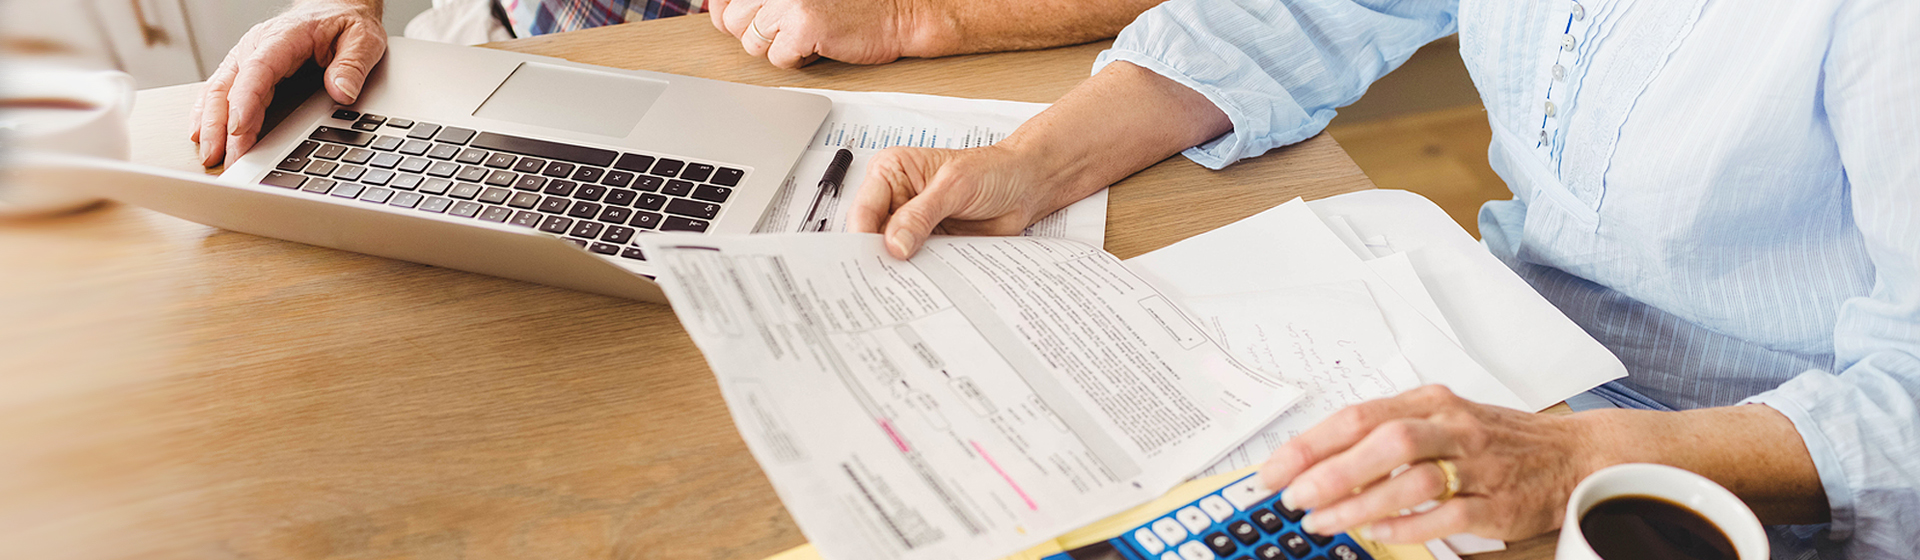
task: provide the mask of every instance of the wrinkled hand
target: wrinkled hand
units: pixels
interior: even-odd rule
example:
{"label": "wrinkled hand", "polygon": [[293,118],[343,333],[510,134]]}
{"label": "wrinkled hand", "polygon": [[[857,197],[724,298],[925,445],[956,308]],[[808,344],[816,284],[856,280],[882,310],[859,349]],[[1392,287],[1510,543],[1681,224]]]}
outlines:
{"label": "wrinkled hand", "polygon": [[[1297,510],[1314,509],[1303,521],[1305,530],[1328,536],[1359,528],[1362,535],[1389,543],[1414,543],[1463,532],[1512,541],[1559,528],[1567,499],[1577,482],[1596,469],[1599,461],[1576,418],[1536,414],[1469,402],[1438,385],[1423,387],[1398,396],[1349,406],[1276,450],[1261,470],[1261,481],[1270,488],[1284,488],[1282,502]],[[1455,465],[1461,486],[1456,496],[1425,512],[1398,517],[1398,513],[1438,497],[1444,490],[1444,474],[1432,459],[1447,459]],[[1412,466],[1395,477],[1388,474],[1402,465]]]}
{"label": "wrinkled hand", "polygon": [[821,56],[854,64],[878,64],[890,62],[902,56],[926,56],[927,34],[931,29],[924,3],[913,0],[711,0],[707,5],[715,26],[739,39],[747,52],[783,68],[798,68]]}
{"label": "wrinkled hand", "polygon": [[868,173],[849,210],[848,229],[853,232],[884,233],[889,253],[903,260],[913,255],[938,226],[944,233],[963,235],[1018,235],[1027,225],[1078,198],[1041,188],[1052,183],[1041,179],[1034,165],[1001,144],[963,150],[893,147],[878,154],[868,163]]}
{"label": "wrinkled hand", "polygon": [[250,28],[205,84],[205,90],[192,108],[190,140],[199,143],[198,152],[204,166],[230,164],[255,143],[276,84],[311,59],[325,68],[324,87],[336,103],[351,104],[357,99],[368,72],[384,53],[386,38],[378,7],[356,0],[312,0],[295,3],[288,11]]}

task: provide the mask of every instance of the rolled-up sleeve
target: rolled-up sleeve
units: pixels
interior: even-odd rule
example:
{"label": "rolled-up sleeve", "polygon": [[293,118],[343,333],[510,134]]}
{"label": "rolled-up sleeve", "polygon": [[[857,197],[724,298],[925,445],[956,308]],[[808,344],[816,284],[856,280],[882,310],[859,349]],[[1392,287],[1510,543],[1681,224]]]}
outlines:
{"label": "rolled-up sleeve", "polygon": [[1093,73],[1115,61],[1128,61],[1198,91],[1226,113],[1234,128],[1227,134],[1184,152],[1188,158],[1217,170],[1235,161],[1308,138],[1323,129],[1339,108],[1357,100],[1370,84],[1405,61],[1419,47],[1455,31],[1458,1],[1410,0],[1171,0],[1148,11],[1121,32],[1113,47],[1097,57]]}
{"label": "rolled-up sleeve", "polygon": [[1920,22],[1920,4],[1909,0],[1863,0],[1847,3],[1836,18],[1823,84],[1826,111],[1846,170],[1853,215],[1874,265],[1874,284],[1869,295],[1846,300],[1836,321],[1834,372],[1808,371],[1773,390],[1748,399],[1777,408],[1793,422],[1812,455],[1833,514],[1829,537],[1842,541],[1849,558],[1913,558],[1920,550],[1920,442],[1920,314],[1920,76],[1912,71],[1920,62],[1920,50],[1903,44],[1915,22]]}

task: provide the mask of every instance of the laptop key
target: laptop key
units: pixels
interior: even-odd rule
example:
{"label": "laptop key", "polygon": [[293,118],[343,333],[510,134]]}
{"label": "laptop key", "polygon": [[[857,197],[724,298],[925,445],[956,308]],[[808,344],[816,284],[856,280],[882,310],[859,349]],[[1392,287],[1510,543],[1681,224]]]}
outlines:
{"label": "laptop key", "polygon": [[698,185],[692,194],[692,198],[717,203],[726,201],[731,195],[732,189],[726,187],[722,187],[711,185]]}
{"label": "laptop key", "polygon": [[572,174],[575,166],[569,163],[557,161],[552,161],[540,172],[544,175],[560,178],[566,178]]}
{"label": "laptop key", "polygon": [[363,114],[356,120],[359,122],[369,122],[377,124],[383,124],[388,120],[385,116],[373,114]]}
{"label": "laptop key", "polygon": [[394,206],[404,208],[413,208],[422,201],[425,197],[419,194],[410,192],[398,192],[389,200],[388,204]]}
{"label": "laptop key", "polygon": [[592,183],[599,182],[605,173],[605,170],[595,167],[581,167],[574,171],[572,178],[573,180],[585,183]]}
{"label": "laptop key", "polygon": [[696,182],[703,182],[708,180],[716,168],[712,165],[697,163],[688,163],[680,176],[683,179]]}
{"label": "laptop key", "polygon": [[649,210],[659,210],[663,208],[668,198],[662,195],[650,193],[642,193],[634,204],[634,208]]}
{"label": "laptop key", "polygon": [[290,156],[283,159],[275,168],[282,171],[298,172],[305,168],[311,160],[304,157],[294,157]]}
{"label": "laptop key", "polygon": [[482,188],[480,185],[469,183],[458,183],[451,188],[446,195],[463,200],[470,200],[479,194]]}
{"label": "laptop key", "polygon": [[630,205],[637,197],[639,193],[631,190],[614,188],[609,190],[605,199],[605,203],[612,205],[625,206]]}
{"label": "laptop key", "polygon": [[338,168],[332,175],[334,178],[345,181],[356,181],[360,179],[366,168],[350,165],[345,165]]}
{"label": "laptop key", "polygon": [[420,192],[437,195],[446,193],[448,189],[452,187],[453,183],[449,179],[435,178],[429,178],[419,188]]}
{"label": "laptop key", "polygon": [[457,144],[467,144],[476,134],[476,130],[449,126],[442,129],[434,138],[435,141]]}
{"label": "laptop key", "polygon": [[690,182],[676,179],[674,180],[668,180],[661,192],[669,196],[684,197],[690,195],[694,185]]}
{"label": "laptop key", "polygon": [[426,173],[431,176],[438,177],[451,177],[459,171],[459,165],[451,162],[433,162],[427,170]]}
{"label": "laptop key", "polygon": [[329,193],[331,196],[346,198],[357,198],[366,187],[353,183],[346,183],[342,182],[337,184]]}
{"label": "laptop key", "polygon": [[427,156],[434,159],[447,160],[452,159],[458,155],[461,149],[459,146],[447,144],[436,144],[427,152]]}
{"label": "laptop key", "polygon": [[461,201],[454,204],[447,214],[463,217],[475,217],[485,206],[479,203],[470,201]]}
{"label": "laptop key", "polygon": [[724,186],[733,187],[737,186],[744,175],[743,170],[732,168],[722,167],[716,169],[713,175],[708,182]]}
{"label": "laptop key", "polygon": [[663,219],[659,228],[660,231],[671,231],[704,232],[710,227],[710,222],[699,220],[688,219],[677,216],[668,216]]}
{"label": "laptop key", "polygon": [[573,197],[577,199],[593,201],[598,201],[606,194],[607,188],[599,185],[586,184],[581,186],[574,192]]}
{"label": "laptop key", "polygon": [[469,148],[462,151],[454,160],[464,164],[480,164],[489,159],[491,154],[485,150]]}
{"label": "laptop key", "polygon": [[545,168],[546,161],[539,159],[528,157],[523,157],[513,164],[512,170],[523,173],[538,173]]}
{"label": "laptop key", "polygon": [[377,131],[383,123],[379,123],[363,120],[353,123],[350,127],[356,130],[367,131]]}
{"label": "laptop key", "polygon": [[[518,159],[517,156],[505,153],[493,153],[486,158],[484,165],[488,167],[503,169],[512,168]],[[470,151],[480,151],[477,149],[470,149]]]}
{"label": "laptop key", "polygon": [[541,231],[556,234],[565,234],[571,227],[573,220],[562,216],[547,216],[541,223],[538,228]]}
{"label": "laptop key", "polygon": [[626,187],[635,179],[635,174],[630,172],[617,170],[609,170],[600,182],[605,185],[612,187]]}
{"label": "laptop key", "polygon": [[642,230],[649,230],[656,229],[659,225],[664,215],[650,212],[637,212],[628,224]]}
{"label": "laptop key", "polygon": [[597,254],[612,255],[618,254],[621,248],[617,245],[606,243],[593,243],[589,246],[589,250]]}
{"label": "laptop key", "polygon": [[633,210],[626,208],[614,206],[607,206],[601,213],[598,218],[599,221],[617,224],[623,224],[631,217]]}
{"label": "laptop key", "polygon": [[508,186],[513,184],[519,177],[516,173],[503,170],[495,170],[490,173],[485,181],[486,184],[496,186]]}
{"label": "laptop key", "polygon": [[310,156],[314,158],[331,160],[338,159],[346,150],[348,147],[336,144],[325,144],[316,149]]}
{"label": "laptop key", "polygon": [[621,256],[625,258],[637,260],[646,260],[643,251],[637,247],[627,247],[622,251]]}
{"label": "laptop key", "polygon": [[568,234],[572,236],[586,238],[597,238],[605,225],[597,222],[585,220],[578,220]]}
{"label": "laptop key", "polygon": [[583,201],[575,201],[570,207],[567,213],[570,217],[589,219],[595,218],[601,209],[601,205],[595,203]]}
{"label": "laptop key", "polygon": [[686,199],[672,199],[667,204],[665,210],[669,213],[703,219],[711,219],[716,216],[721,207],[719,204],[702,203]]}
{"label": "laptop key", "polygon": [[649,170],[652,166],[654,162],[654,158],[649,156],[628,153],[621,155],[617,161],[612,166],[617,169],[639,173],[643,173]]}
{"label": "laptop key", "polygon": [[538,192],[546,186],[547,178],[537,175],[528,174],[522,176],[513,184],[513,188],[518,190]]}
{"label": "laptop key", "polygon": [[330,143],[345,144],[357,147],[364,147],[371,143],[376,135],[367,133],[323,126],[317,128],[309,135],[309,139]]}
{"label": "laptop key", "polygon": [[602,167],[612,164],[616,160],[617,152],[601,149],[513,136],[483,131],[473,138],[471,146],[497,151],[503,151]]}
{"label": "laptop key", "polygon": [[583,249],[587,248],[590,242],[589,241],[570,237],[563,238],[563,240]]}
{"label": "laptop key", "polygon": [[399,137],[380,135],[371,143],[369,147],[375,150],[384,151],[394,151],[404,143],[404,139]]}
{"label": "laptop key", "polygon": [[507,222],[513,225],[532,228],[538,226],[543,220],[545,216],[536,212],[524,211],[519,211]]}
{"label": "laptop key", "polygon": [[477,199],[483,202],[494,204],[500,204],[506,202],[514,193],[510,190],[490,187],[483,190]]}
{"label": "laptop key", "polygon": [[402,160],[396,169],[410,173],[419,173],[427,169],[433,162],[424,158],[410,157]]}
{"label": "laptop key", "polygon": [[300,175],[277,170],[271,171],[261,180],[261,184],[266,185],[290,189],[298,189],[306,179],[303,175]]}
{"label": "laptop key", "polygon": [[468,165],[462,167],[460,172],[454,177],[460,181],[473,182],[481,182],[488,176],[489,170],[483,167]]}
{"label": "laptop key", "polygon": [[309,192],[319,194],[324,194],[330,191],[334,187],[336,183],[330,179],[314,178],[307,181],[300,190],[305,192]]}
{"label": "laptop key", "polygon": [[411,128],[406,136],[413,139],[425,140],[433,138],[440,130],[440,125],[428,123],[418,123]]}
{"label": "laptop key", "polygon": [[496,206],[491,206],[483,210],[480,216],[482,220],[499,223],[503,223],[513,216],[513,210],[504,207]]}
{"label": "laptop key", "polygon": [[379,204],[387,202],[395,191],[389,189],[376,187],[366,188],[359,198],[359,200]]}
{"label": "laptop key", "polygon": [[648,175],[643,175],[636,178],[633,184],[633,188],[640,191],[653,192],[659,191],[665,185],[665,179],[659,177]]}
{"label": "laptop key", "polygon": [[412,190],[421,184],[423,177],[417,175],[401,174],[395,176],[389,186],[394,188],[406,190]]}
{"label": "laptop key", "polygon": [[677,177],[685,163],[679,160],[664,158],[659,158],[649,172],[654,175],[665,177]]}
{"label": "laptop key", "polygon": [[558,196],[570,196],[577,184],[571,181],[556,179],[548,182],[543,193]]}
{"label": "laptop key", "polygon": [[511,198],[505,203],[509,206],[520,209],[530,209],[534,208],[540,204],[541,198],[538,194],[528,192],[514,193]]}
{"label": "laptop key", "polygon": [[391,127],[404,129],[412,127],[415,121],[404,119],[393,118],[388,120],[386,124]]}
{"label": "laptop key", "polygon": [[432,148],[433,144],[423,140],[407,140],[398,150],[401,154],[416,156],[424,154]]}
{"label": "laptop key", "polygon": [[353,121],[359,118],[360,114],[358,112],[348,109],[337,109],[332,114],[332,118],[334,119],[346,121]]}
{"label": "laptop key", "polygon": [[382,168],[393,168],[402,162],[403,157],[392,153],[382,153],[375,156],[369,160],[369,165]]}
{"label": "laptop key", "polygon": [[320,160],[315,161],[311,161],[304,170],[305,173],[318,176],[329,176],[338,166],[338,164],[330,161]]}
{"label": "laptop key", "polygon": [[617,225],[607,226],[605,233],[601,237],[602,241],[617,244],[625,244],[631,239],[636,231],[632,228]]}
{"label": "laptop key", "polygon": [[372,158],[375,152],[371,150],[363,148],[354,148],[347,151],[341,159],[342,162],[357,164],[365,164]]}
{"label": "laptop key", "polygon": [[304,158],[309,157],[312,153],[320,147],[321,143],[311,140],[303,140],[287,157]]}
{"label": "laptop key", "polygon": [[537,209],[543,212],[556,214],[565,213],[572,203],[571,199],[555,196],[550,196],[543,199]]}

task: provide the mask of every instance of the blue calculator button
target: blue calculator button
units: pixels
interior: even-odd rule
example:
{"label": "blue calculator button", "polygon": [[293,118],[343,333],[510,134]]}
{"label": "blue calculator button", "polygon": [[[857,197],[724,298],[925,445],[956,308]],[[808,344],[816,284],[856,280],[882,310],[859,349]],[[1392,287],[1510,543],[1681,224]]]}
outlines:
{"label": "blue calculator button", "polygon": [[1290,522],[1298,522],[1304,515],[1304,513],[1290,509],[1285,506],[1277,500],[1273,503],[1273,509],[1279,514]]}
{"label": "blue calculator button", "polygon": [[1251,516],[1251,520],[1267,533],[1272,533],[1281,530],[1285,525],[1280,516],[1273,511],[1264,508],[1255,511]]}
{"label": "blue calculator button", "polygon": [[1203,540],[1208,548],[1212,550],[1216,555],[1223,556],[1230,555],[1238,549],[1232,538],[1228,537],[1225,533],[1216,532],[1205,536]]}
{"label": "blue calculator button", "polygon": [[1170,518],[1162,518],[1153,522],[1151,527],[1156,535],[1168,546],[1176,545],[1182,541],[1188,536],[1188,532],[1176,521]]}
{"label": "blue calculator button", "polygon": [[1285,558],[1284,552],[1277,546],[1270,544],[1265,544],[1255,548],[1254,553],[1259,560],[1281,560]]}
{"label": "blue calculator button", "polygon": [[1329,553],[1333,560],[1359,560],[1363,557],[1350,545],[1344,543],[1335,546],[1330,549]]}
{"label": "blue calculator button", "polygon": [[1225,522],[1234,515],[1237,511],[1228,501],[1218,495],[1210,495],[1198,501],[1198,505],[1214,522]]}
{"label": "blue calculator button", "polygon": [[1150,555],[1154,554],[1158,554],[1166,550],[1166,545],[1149,529],[1144,527],[1134,531],[1133,537],[1137,544]]}
{"label": "blue calculator button", "polygon": [[1250,545],[1257,541],[1261,536],[1251,523],[1244,521],[1236,521],[1228,526],[1229,531],[1235,539],[1239,540],[1241,543]]}
{"label": "blue calculator button", "polygon": [[1317,545],[1323,546],[1333,542],[1334,537],[1330,536],[1324,536],[1308,532],[1306,535],[1308,539],[1312,541]]}
{"label": "blue calculator button", "polygon": [[1289,532],[1280,536],[1277,541],[1293,558],[1303,558],[1312,551],[1312,545],[1298,533]]}
{"label": "blue calculator button", "polygon": [[1181,545],[1178,550],[1180,558],[1184,560],[1215,560],[1216,556],[1204,545],[1197,541],[1191,541]]}
{"label": "blue calculator button", "polygon": [[1175,518],[1191,533],[1198,534],[1214,524],[1212,519],[1198,508],[1193,506],[1187,506],[1176,511]]}

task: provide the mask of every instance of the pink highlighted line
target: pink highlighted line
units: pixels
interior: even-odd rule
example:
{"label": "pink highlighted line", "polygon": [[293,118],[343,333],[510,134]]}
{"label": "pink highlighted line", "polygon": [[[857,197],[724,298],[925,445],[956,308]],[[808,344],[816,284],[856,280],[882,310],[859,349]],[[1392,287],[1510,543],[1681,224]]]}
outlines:
{"label": "pink highlighted line", "polygon": [[896,445],[902,453],[906,453],[910,452],[909,448],[902,438],[900,438],[886,418],[877,418],[880,425],[890,438]]}
{"label": "pink highlighted line", "polygon": [[1031,510],[1037,511],[1037,505],[1029,496],[992,458],[977,441],[969,440],[969,443],[980,455],[1016,492]]}

